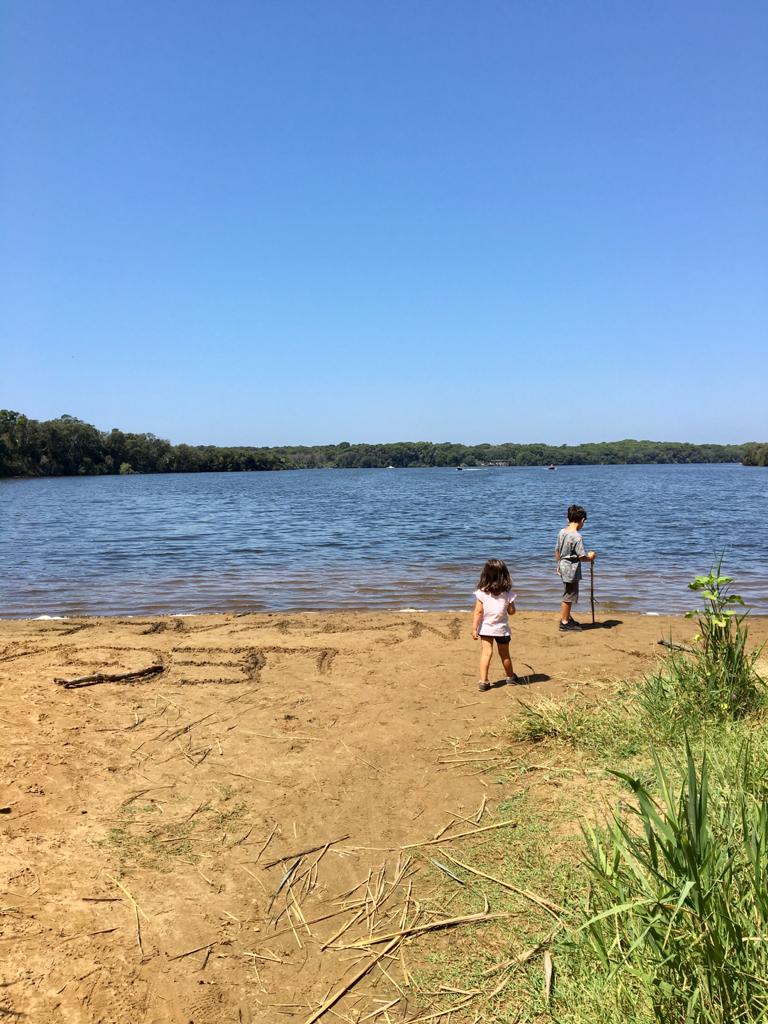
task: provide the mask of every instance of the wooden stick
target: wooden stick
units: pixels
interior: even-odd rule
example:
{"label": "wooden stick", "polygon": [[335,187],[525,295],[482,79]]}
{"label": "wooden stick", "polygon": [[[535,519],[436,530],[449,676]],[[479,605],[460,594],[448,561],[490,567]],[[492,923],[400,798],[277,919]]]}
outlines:
{"label": "wooden stick", "polygon": [[164,665],[154,665],[144,669],[130,672],[114,674],[99,673],[72,679],[55,678],[54,683],[66,689],[77,688],[111,682],[130,681],[155,675],[164,671]]}
{"label": "wooden stick", "polygon": [[361,908],[357,913],[338,930],[334,935],[321,945],[320,949],[323,950],[337,940],[354,924],[363,916],[364,910]]}
{"label": "wooden stick", "polygon": [[80,937],[90,937],[113,932],[117,930],[116,926],[111,928],[103,929],[98,931],[77,933],[77,934],[65,937],[60,941],[67,942]]}
{"label": "wooden stick", "polygon": [[595,625],[595,611],[594,588],[594,562],[590,561],[590,598],[591,608],[592,624]]}
{"label": "wooden stick", "polygon": [[262,855],[265,851],[278,829],[277,823],[275,824],[270,834],[259,851],[257,855],[255,863],[257,863]]}
{"label": "wooden stick", "polygon": [[323,843],[317,844],[309,848],[287,854],[263,865],[265,870],[278,865],[287,860],[304,856],[322,849],[325,847],[329,847],[350,838],[349,833],[339,838]]}
{"label": "wooden stick", "polygon": [[217,943],[213,941],[211,942],[173,956],[168,957],[168,961],[172,961],[184,958],[197,952],[199,952],[205,949],[209,949]]}
{"label": "wooden stick", "polygon": [[144,951],[140,920],[139,907],[135,900],[133,904],[135,915],[135,919],[137,934],[137,938],[138,944],[142,958],[143,959],[145,954]]}
{"label": "wooden stick", "polygon": [[688,645],[674,643],[670,640],[662,639],[658,641],[658,645],[662,645],[674,651],[682,651],[690,653],[694,653],[695,649]]}
{"label": "wooden stick", "polygon": [[506,826],[511,827],[517,827],[517,822],[508,820],[450,836],[445,836],[441,838],[435,838],[417,843],[404,845],[400,849],[407,849],[431,845],[446,842],[450,842],[462,838]]}

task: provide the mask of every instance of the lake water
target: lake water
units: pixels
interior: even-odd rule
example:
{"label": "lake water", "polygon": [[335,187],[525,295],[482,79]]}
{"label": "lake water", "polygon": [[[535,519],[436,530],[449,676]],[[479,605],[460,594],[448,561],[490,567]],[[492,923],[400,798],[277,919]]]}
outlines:
{"label": "lake water", "polygon": [[[521,608],[557,608],[561,590],[552,559],[556,534],[572,501],[586,506],[589,516],[584,532],[586,547],[596,549],[595,592],[604,609],[673,612],[696,606],[685,584],[724,554],[724,566],[755,611],[768,614],[768,563],[761,542],[768,503],[768,469],[694,465],[533,468],[293,471],[278,473],[205,474],[0,480],[0,616],[185,613],[240,610],[375,608],[469,608],[480,565],[489,557],[501,557],[510,565]],[[589,567],[584,567],[582,615],[588,605]]]}

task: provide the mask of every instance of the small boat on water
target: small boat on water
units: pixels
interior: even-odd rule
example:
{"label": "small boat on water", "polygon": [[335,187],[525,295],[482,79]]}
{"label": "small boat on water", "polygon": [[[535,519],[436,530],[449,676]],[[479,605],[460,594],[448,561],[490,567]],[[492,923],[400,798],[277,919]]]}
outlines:
{"label": "small boat on water", "polygon": [[458,471],[463,471],[463,467],[461,466],[457,466],[456,469]]}
{"label": "small boat on water", "polygon": [[547,468],[550,470],[554,471],[557,468],[555,464],[549,464]]}

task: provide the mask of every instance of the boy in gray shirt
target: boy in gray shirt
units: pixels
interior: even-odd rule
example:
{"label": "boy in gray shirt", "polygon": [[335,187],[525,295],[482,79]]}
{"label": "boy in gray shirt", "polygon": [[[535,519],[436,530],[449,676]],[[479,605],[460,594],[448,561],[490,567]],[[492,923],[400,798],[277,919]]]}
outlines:
{"label": "boy in gray shirt", "polygon": [[559,630],[563,632],[579,631],[583,628],[571,616],[572,605],[577,602],[581,575],[581,561],[593,562],[596,556],[594,551],[586,551],[580,534],[587,517],[586,509],[578,505],[572,505],[567,509],[568,525],[559,532],[555,550],[555,557],[558,573],[563,581],[564,588],[561,606],[561,615]]}

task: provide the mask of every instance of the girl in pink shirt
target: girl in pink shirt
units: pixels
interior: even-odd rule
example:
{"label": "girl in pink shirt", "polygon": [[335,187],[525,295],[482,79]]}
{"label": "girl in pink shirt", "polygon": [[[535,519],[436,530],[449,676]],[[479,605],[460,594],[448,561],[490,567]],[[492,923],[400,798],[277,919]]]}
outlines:
{"label": "girl in pink shirt", "polygon": [[488,691],[491,685],[488,679],[489,668],[493,653],[494,640],[506,674],[505,682],[509,684],[517,682],[509,652],[510,634],[508,615],[514,615],[516,595],[511,592],[511,578],[507,567],[503,561],[491,558],[483,567],[477,589],[474,593],[476,599],[472,625],[472,636],[474,640],[481,639],[481,646],[478,690]]}

